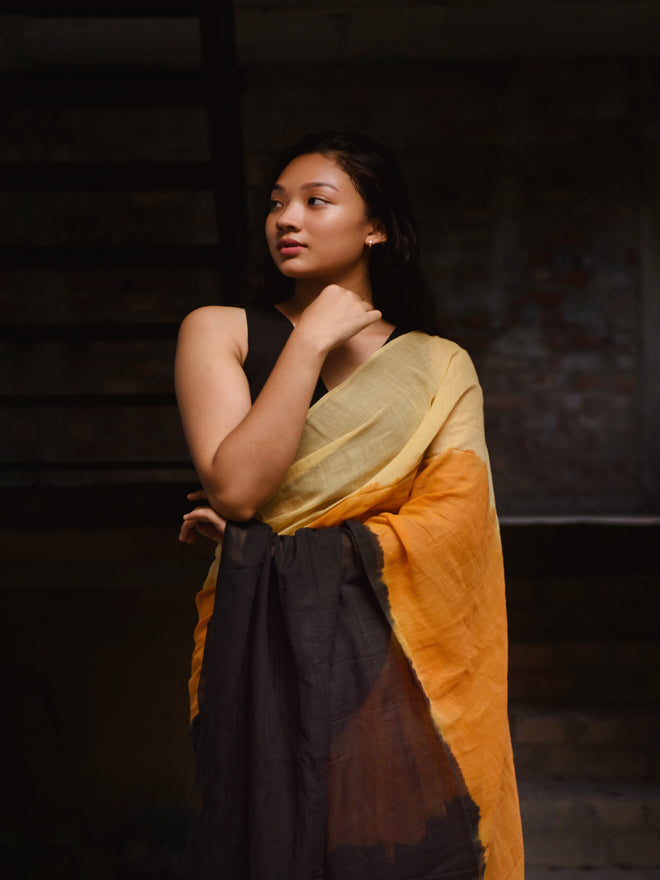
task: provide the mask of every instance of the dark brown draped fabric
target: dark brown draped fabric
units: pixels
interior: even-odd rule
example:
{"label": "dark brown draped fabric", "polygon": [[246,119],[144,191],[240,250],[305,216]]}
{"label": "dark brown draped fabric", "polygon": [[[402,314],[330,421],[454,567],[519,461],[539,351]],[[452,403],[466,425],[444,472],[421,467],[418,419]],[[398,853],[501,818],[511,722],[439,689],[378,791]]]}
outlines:
{"label": "dark brown draped fabric", "polygon": [[229,524],[224,541],[214,612],[207,640],[199,692],[200,711],[193,728],[197,756],[196,799],[188,857],[189,878],[201,880],[476,880],[483,876],[483,851],[478,838],[479,811],[467,790],[456,762],[430,719],[428,703],[388,622],[385,593],[373,589],[380,552],[373,534],[358,522],[321,530],[301,529],[293,536],[278,536],[262,523]]}

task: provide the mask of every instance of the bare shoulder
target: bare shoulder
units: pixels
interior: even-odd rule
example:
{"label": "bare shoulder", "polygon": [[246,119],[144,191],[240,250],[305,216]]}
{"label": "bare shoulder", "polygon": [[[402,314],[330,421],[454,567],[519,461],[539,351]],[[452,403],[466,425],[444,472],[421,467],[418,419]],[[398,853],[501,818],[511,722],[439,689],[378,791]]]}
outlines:
{"label": "bare shoulder", "polygon": [[179,333],[179,346],[188,344],[201,345],[205,344],[216,345],[225,350],[231,350],[242,363],[247,352],[247,323],[244,309],[236,307],[208,305],[200,307],[189,313],[182,321]]}

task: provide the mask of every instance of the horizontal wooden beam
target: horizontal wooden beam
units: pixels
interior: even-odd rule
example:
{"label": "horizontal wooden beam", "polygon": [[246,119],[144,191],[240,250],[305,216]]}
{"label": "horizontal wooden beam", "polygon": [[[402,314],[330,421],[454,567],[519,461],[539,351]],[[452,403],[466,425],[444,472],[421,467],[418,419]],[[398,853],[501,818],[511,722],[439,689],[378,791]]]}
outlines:
{"label": "horizontal wooden beam", "polygon": [[33,459],[35,460],[0,460],[0,471],[25,471],[36,472],[51,471],[56,472],[93,470],[94,471],[141,470],[152,470],[156,469],[171,470],[191,469],[191,462],[186,459],[106,459],[90,460],[86,462],[77,461]]}
{"label": "horizontal wooden beam", "polygon": [[21,394],[18,400],[3,394],[1,411],[3,430],[0,434],[0,460],[18,465],[22,462],[75,462],[83,470],[93,469],[96,462],[115,460],[119,461],[182,460],[187,457],[187,449],[173,393],[116,393],[104,394],[96,392],[48,395],[45,391],[41,394]]}
{"label": "horizontal wooden beam", "polygon": [[212,244],[189,245],[117,247],[85,246],[0,247],[0,268],[60,268],[64,267],[85,268],[111,267],[216,266],[221,262],[219,248]]}
{"label": "horizontal wooden beam", "polygon": [[[190,507],[184,495],[195,487],[195,478],[190,465],[186,463],[188,469],[179,476],[173,469],[169,478],[160,477],[158,483],[145,474],[143,479],[137,469],[132,473],[132,480],[118,484],[113,478],[113,471],[96,471],[97,477],[92,484],[82,485],[17,485],[0,488],[0,528],[6,536],[8,530],[26,529],[34,534],[34,529],[43,529],[50,533],[66,527],[87,531],[97,528],[105,529],[113,525],[123,528],[150,525],[160,525],[170,530],[174,537],[182,515]],[[155,466],[157,471],[166,470],[159,461]],[[122,463],[121,470],[127,472],[128,468]],[[213,553],[209,544],[208,553]]]}
{"label": "horizontal wooden beam", "polygon": [[117,17],[121,18],[142,17],[193,17],[196,13],[196,0],[114,0],[110,2],[105,0],[42,0],[4,0],[0,9],[1,13],[7,15],[31,15],[48,18],[73,17],[101,17],[108,18]]}
{"label": "horizontal wooden beam", "polygon": [[62,338],[73,340],[89,331],[89,338],[106,339],[140,339],[173,338],[177,327],[187,312],[204,305],[217,304],[220,274],[217,266],[196,265],[170,266],[63,267],[59,268],[38,267],[3,269],[2,274],[0,307],[4,324],[0,332],[4,340],[19,339],[45,341],[58,336],[61,327]]}
{"label": "horizontal wooden beam", "polygon": [[54,393],[0,394],[0,407],[23,408],[36,408],[105,407],[135,407],[176,406],[176,398],[174,393],[158,392],[106,393],[100,391],[95,393]]}
{"label": "horizontal wooden beam", "polygon": [[204,98],[201,73],[194,71],[128,71],[80,67],[73,70],[61,69],[48,71],[46,75],[41,71],[4,71],[0,73],[0,107],[32,108],[101,107],[152,107],[203,106]]}
{"label": "horizontal wooden beam", "polygon": [[54,162],[50,163],[32,162],[2,162],[0,166],[0,191],[37,191],[42,192],[65,191],[104,191],[135,190],[144,191],[157,190],[161,191],[210,189],[211,185],[211,168],[208,162]]}
{"label": "horizontal wooden beam", "polygon": [[107,341],[171,341],[175,339],[178,331],[178,324],[172,323],[141,322],[131,323],[112,322],[108,323],[26,323],[4,324],[0,326],[0,341],[15,343],[49,343]]}

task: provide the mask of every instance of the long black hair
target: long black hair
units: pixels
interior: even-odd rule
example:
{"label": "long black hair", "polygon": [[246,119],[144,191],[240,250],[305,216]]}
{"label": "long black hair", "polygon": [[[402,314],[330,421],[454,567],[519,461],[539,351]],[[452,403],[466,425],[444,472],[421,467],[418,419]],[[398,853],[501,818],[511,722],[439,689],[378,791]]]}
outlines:
{"label": "long black hair", "polygon": [[[369,270],[374,304],[383,314],[384,318],[403,330],[420,330],[431,333],[437,332],[437,323],[432,296],[419,268],[419,240],[406,185],[397,161],[389,151],[370,137],[354,132],[324,131],[307,135],[293,144],[280,159],[271,180],[276,180],[287,165],[299,156],[316,153],[333,157],[352,181],[365,203],[369,219],[380,221],[386,233],[386,241],[370,248]],[[262,298],[272,303],[286,299],[293,293],[294,280],[284,277],[270,259],[265,263]]]}

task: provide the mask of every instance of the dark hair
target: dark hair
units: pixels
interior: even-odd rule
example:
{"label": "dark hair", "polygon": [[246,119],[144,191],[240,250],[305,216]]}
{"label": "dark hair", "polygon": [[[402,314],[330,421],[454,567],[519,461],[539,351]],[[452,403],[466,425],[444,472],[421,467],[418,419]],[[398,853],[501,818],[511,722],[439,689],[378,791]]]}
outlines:
{"label": "dark hair", "polygon": [[[416,329],[436,333],[436,320],[432,297],[419,267],[419,241],[406,186],[399,165],[390,152],[370,137],[354,132],[325,131],[306,135],[291,146],[279,161],[272,179],[276,179],[288,164],[299,156],[315,153],[333,157],[351,179],[365,203],[369,219],[379,220],[385,229],[386,241],[373,247],[370,252],[369,269],[374,305],[381,310],[385,319],[405,330]],[[289,297],[293,291],[293,280],[283,276],[269,259],[264,272],[264,294],[271,303]]]}

